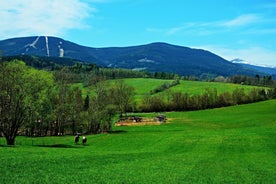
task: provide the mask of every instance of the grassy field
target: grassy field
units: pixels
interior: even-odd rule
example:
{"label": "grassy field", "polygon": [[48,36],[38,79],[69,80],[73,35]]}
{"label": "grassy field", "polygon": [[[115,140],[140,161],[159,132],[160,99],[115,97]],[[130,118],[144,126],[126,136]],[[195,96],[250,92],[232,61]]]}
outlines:
{"label": "grassy field", "polygon": [[[159,79],[141,78],[129,78],[127,79],[123,79],[126,85],[130,86],[134,88],[135,98],[136,99],[140,100],[143,96],[148,95],[149,95],[150,91],[156,88],[166,82],[171,82],[174,80],[163,80]],[[93,93],[94,89],[95,91],[95,86],[91,86],[85,87],[84,88],[83,83],[76,83],[71,86],[77,87],[82,90],[84,96],[85,96],[90,93],[94,94]],[[106,82],[107,86],[111,86],[114,85],[117,80],[108,80],[104,82]]]}
{"label": "grassy field", "polygon": [[[154,95],[162,96],[165,100],[168,95],[168,94],[172,94],[174,92],[179,92],[186,93],[190,95],[198,94],[202,94],[204,93],[206,89],[217,89],[218,94],[226,92],[231,92],[238,88],[244,88],[245,92],[248,93],[251,89],[255,88],[259,88],[260,87],[253,86],[243,85],[228,83],[213,82],[191,81],[181,80],[179,85],[174,86],[164,91]],[[134,99],[139,105],[145,96],[150,95],[150,91],[154,90],[155,89],[165,83],[169,83],[173,81],[173,80],[154,79],[146,78],[126,78],[128,79],[123,79],[126,85],[130,86],[134,88]],[[87,87],[83,87],[83,83],[78,83],[73,85],[73,86],[78,87],[83,91],[83,97],[86,97],[86,95],[92,92],[93,95],[94,86]],[[114,84],[116,80],[110,80],[106,81],[108,85],[114,85]]]}
{"label": "grassy field", "polygon": [[[247,92],[253,88],[257,88],[256,86],[252,86],[244,85],[229,83],[211,82],[195,81],[191,81],[181,80],[179,85],[174,86],[164,92],[170,91],[171,92],[180,92],[187,93],[191,95],[196,94],[200,94],[204,93],[206,89],[211,89],[216,88],[218,92],[218,94],[225,92],[229,92],[233,91],[237,88],[244,88],[246,93]],[[124,79],[125,83],[130,86],[132,86],[135,90],[136,94],[141,96],[149,94],[150,91],[165,83],[169,83],[173,81],[173,80],[148,79],[143,78],[133,78],[129,79]]]}
{"label": "grassy field", "polygon": [[[17,137],[17,146],[11,147],[5,147],[3,138],[1,138],[0,156],[0,183],[274,183],[276,179],[276,100],[272,100],[253,104],[201,111],[185,112],[171,112],[166,114],[169,119],[168,123],[158,126],[114,127],[114,132],[109,134],[93,135],[88,136],[88,142],[86,146],[73,144],[73,136],[34,138]],[[156,114],[140,114],[144,116],[153,116]]]}

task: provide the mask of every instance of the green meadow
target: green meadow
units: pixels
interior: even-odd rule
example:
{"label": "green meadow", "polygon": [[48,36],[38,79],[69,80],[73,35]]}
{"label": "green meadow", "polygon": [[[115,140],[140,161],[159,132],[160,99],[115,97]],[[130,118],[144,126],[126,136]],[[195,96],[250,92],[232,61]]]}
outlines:
{"label": "green meadow", "polygon": [[[16,137],[16,146],[10,147],[6,146],[3,137],[0,138],[0,174],[1,172],[0,183],[274,183],[276,179],[276,100],[209,110],[185,112],[171,112],[165,113],[169,121],[161,125],[113,127],[113,133],[94,135],[89,135],[87,145],[75,145],[73,136],[31,138],[21,137]],[[152,117],[157,114],[151,113],[138,115]]]}
{"label": "green meadow", "polygon": [[[244,88],[247,93],[250,89],[257,88],[256,86],[242,85],[230,83],[213,82],[193,81],[184,80],[180,80],[180,84],[172,87],[160,93],[174,92],[178,92],[187,93],[191,95],[196,94],[200,94],[204,93],[206,89],[212,89],[216,88],[218,93],[219,94],[225,92],[229,92],[233,91],[237,88]],[[135,94],[142,96],[145,95],[149,94],[150,91],[165,83],[169,83],[173,81],[173,80],[150,79],[142,78],[132,78],[130,79],[124,79],[124,81],[127,85],[132,86],[135,90]]]}
{"label": "green meadow", "polygon": [[[236,84],[230,83],[212,82],[194,81],[180,80],[180,84],[177,85],[156,94],[150,94],[151,91],[157,88],[165,83],[170,83],[174,80],[157,79],[145,78],[125,78],[127,79],[122,79],[126,85],[133,87],[134,91],[134,101],[140,104],[143,98],[150,95],[155,95],[160,96],[166,99],[169,94],[176,92],[186,93],[190,95],[200,95],[204,93],[208,89],[216,89],[219,94],[226,92],[232,92],[237,88],[241,89],[242,87],[245,91],[247,93],[254,88],[263,88],[265,87],[260,87],[245,85]],[[82,89],[83,95],[84,98],[88,94],[92,94],[95,89],[95,86],[84,87],[82,83],[77,83],[72,86]],[[111,86],[115,84],[118,79],[116,80],[106,80],[107,85]]]}

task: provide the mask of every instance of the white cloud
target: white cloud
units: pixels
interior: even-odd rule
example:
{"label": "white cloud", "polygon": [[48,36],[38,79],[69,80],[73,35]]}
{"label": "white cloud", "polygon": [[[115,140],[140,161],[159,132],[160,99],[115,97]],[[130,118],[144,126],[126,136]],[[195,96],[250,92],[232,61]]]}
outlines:
{"label": "white cloud", "polygon": [[166,34],[169,35],[173,35],[177,33],[178,32],[185,30],[188,31],[186,30],[190,30],[197,26],[199,26],[197,27],[201,26],[195,23],[187,23],[181,26],[169,28],[170,29],[166,30]]}
{"label": "white cloud", "polygon": [[179,33],[186,33],[200,36],[209,35],[215,34],[227,31],[225,28],[229,28],[233,27],[244,26],[254,23],[261,20],[262,19],[258,16],[254,14],[245,14],[230,20],[223,21],[221,20],[210,22],[204,22],[206,23],[200,22],[188,22],[178,26],[165,28],[148,28],[145,30],[149,32],[162,33],[169,36],[175,35]]}
{"label": "white cloud", "polygon": [[86,27],[84,20],[87,18],[91,17],[96,10],[87,3],[83,2],[80,0],[68,0],[64,1],[60,0],[45,0],[41,1],[33,0],[13,0],[11,1],[2,1],[0,8],[0,15],[1,19],[0,24],[1,29],[0,32],[0,39],[5,38],[21,36],[36,35],[48,35],[61,36],[65,34],[67,30],[74,29],[78,29]]}
{"label": "white cloud", "polygon": [[252,64],[257,65],[265,65],[276,66],[276,52],[273,50],[271,50],[259,47],[250,47],[242,49],[231,49],[223,47],[211,45],[207,45],[203,46],[197,46],[194,48],[199,48],[210,51],[220,56],[229,61],[238,58],[246,61]]}
{"label": "white cloud", "polygon": [[241,15],[231,20],[226,21],[221,23],[222,26],[230,27],[243,26],[254,23],[258,22],[262,19],[261,18],[259,15],[255,14],[243,14],[245,15]]}
{"label": "white cloud", "polygon": [[178,27],[173,27],[167,30],[166,33],[166,34],[171,35],[173,35],[178,32],[183,30],[185,27],[184,26],[180,26]]}
{"label": "white cloud", "polygon": [[[229,31],[229,29],[224,29],[227,28],[237,27],[246,26],[253,24],[254,24],[266,21],[259,15],[257,14],[244,14],[229,20],[220,20],[208,22],[188,22],[178,26],[159,29],[161,28],[148,28],[147,31],[150,32],[156,32],[163,33],[166,35],[174,35],[181,32],[190,33],[198,35],[208,35],[220,33],[222,32]],[[268,30],[265,31],[275,31],[270,29]]]}
{"label": "white cloud", "polygon": [[147,28],[146,31],[148,32],[159,33],[163,34],[167,36],[171,36],[175,35],[179,33],[194,34],[200,35],[213,34],[213,30],[212,32],[208,27],[208,25],[210,29],[213,26],[211,25],[206,23],[202,23],[191,22],[183,24],[182,25],[173,27],[165,28]]}

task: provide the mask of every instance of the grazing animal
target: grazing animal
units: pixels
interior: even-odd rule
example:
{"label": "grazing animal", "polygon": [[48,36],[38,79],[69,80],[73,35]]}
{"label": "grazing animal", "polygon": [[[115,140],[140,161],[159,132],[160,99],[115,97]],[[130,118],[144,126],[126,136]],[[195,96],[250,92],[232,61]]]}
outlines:
{"label": "grazing animal", "polygon": [[75,144],[78,144],[79,140],[79,135],[76,135],[75,138]]}
{"label": "grazing animal", "polygon": [[83,146],[85,143],[86,145],[87,139],[87,138],[83,136],[82,141]]}

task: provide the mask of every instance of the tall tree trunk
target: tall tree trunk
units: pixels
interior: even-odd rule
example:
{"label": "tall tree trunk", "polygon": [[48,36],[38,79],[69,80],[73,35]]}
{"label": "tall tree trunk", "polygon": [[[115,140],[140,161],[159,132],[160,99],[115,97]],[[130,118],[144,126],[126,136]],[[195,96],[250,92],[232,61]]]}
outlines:
{"label": "tall tree trunk", "polygon": [[13,135],[8,135],[10,136],[5,136],[7,145],[15,145],[15,136]]}

